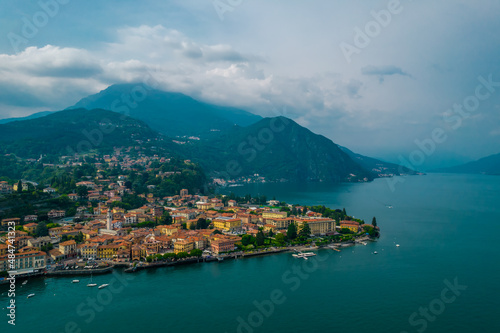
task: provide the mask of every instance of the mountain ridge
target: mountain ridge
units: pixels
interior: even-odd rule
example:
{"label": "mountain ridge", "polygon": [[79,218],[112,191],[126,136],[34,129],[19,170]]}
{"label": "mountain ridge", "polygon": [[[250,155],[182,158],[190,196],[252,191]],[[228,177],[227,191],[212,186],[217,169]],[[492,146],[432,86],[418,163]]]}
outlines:
{"label": "mountain ridge", "polygon": [[451,167],[435,169],[429,172],[452,173],[479,174],[494,175],[500,175],[500,152],[499,154],[495,154],[484,157],[475,161],[470,162]]}

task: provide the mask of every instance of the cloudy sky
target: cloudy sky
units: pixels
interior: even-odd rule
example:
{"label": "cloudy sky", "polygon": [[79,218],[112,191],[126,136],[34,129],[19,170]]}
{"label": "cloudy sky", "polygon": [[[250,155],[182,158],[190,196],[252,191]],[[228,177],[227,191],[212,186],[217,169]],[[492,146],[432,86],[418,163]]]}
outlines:
{"label": "cloudy sky", "polygon": [[395,161],[403,157],[425,167],[473,159],[500,152],[500,82],[500,6],[500,2],[493,0],[441,0],[332,1],[198,0],[43,0],[39,1],[3,0],[0,5],[0,118],[23,116],[39,111],[62,109],[115,83],[141,81],[147,76],[154,78],[164,90],[179,91],[204,101],[240,107],[263,116],[286,115],[308,128],[358,152]]}

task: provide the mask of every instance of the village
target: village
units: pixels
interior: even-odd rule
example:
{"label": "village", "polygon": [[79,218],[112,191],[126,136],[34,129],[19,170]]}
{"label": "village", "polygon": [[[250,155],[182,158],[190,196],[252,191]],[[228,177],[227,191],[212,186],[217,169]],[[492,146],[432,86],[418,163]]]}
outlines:
{"label": "village", "polygon": [[[19,275],[43,274],[49,271],[72,268],[93,268],[118,265],[134,267],[138,264],[146,265],[161,261],[181,261],[190,258],[221,258],[232,253],[256,253],[273,249],[282,249],[299,245],[323,245],[336,241],[353,241],[356,236],[372,235],[379,228],[351,218],[344,211],[335,210],[335,217],[325,216],[312,207],[293,205],[274,200],[258,201],[234,196],[192,194],[185,187],[175,195],[160,197],[155,195],[154,189],[157,185],[147,185],[145,193],[136,194],[130,184],[130,176],[126,173],[113,176],[103,176],[105,168],[100,162],[96,162],[98,171],[95,177],[87,177],[74,184],[77,190],[61,196],[56,188],[43,186],[43,194],[73,202],[70,215],[66,209],[51,209],[43,217],[33,214],[16,217],[5,217],[0,221],[4,233],[0,233],[0,270],[5,278],[8,271],[15,271]],[[21,180],[11,185],[4,181],[0,182],[0,191],[5,196],[42,187],[34,182]],[[176,171],[161,172],[161,164],[169,162],[157,157],[142,157],[144,170],[156,174],[156,178],[171,177]],[[127,157],[119,161],[115,156],[103,156],[107,170],[120,164],[121,170],[137,167],[137,161],[131,163]],[[125,209],[129,204],[121,204],[125,197],[134,195],[143,205],[130,209]],[[44,165],[50,168],[58,165]],[[155,160],[159,162],[154,169]],[[182,161],[187,165],[191,161]]]}

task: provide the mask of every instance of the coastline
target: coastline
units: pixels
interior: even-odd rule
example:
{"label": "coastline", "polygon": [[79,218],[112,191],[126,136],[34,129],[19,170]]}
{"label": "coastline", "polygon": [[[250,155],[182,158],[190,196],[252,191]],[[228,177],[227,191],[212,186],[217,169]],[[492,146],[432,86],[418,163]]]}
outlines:
{"label": "coastline", "polygon": [[[209,257],[191,258],[175,261],[163,261],[133,266],[128,263],[120,263],[112,264],[107,267],[89,270],[59,270],[55,271],[53,270],[42,272],[36,275],[20,276],[18,277],[27,280],[31,278],[48,277],[81,276],[87,276],[92,274],[101,275],[111,273],[116,269],[125,268],[124,273],[133,273],[144,270],[170,266],[185,265],[204,263],[209,263],[217,261],[232,260],[244,258],[249,258],[258,256],[271,255],[288,252],[292,252],[313,251],[321,249],[330,249],[341,253],[342,248],[358,245],[361,240],[378,241],[374,239],[368,238],[363,238],[359,240],[340,243],[334,243],[318,246],[310,246],[302,245],[271,249],[267,249],[255,252],[236,252]],[[8,280],[0,280],[0,285],[7,284]]]}

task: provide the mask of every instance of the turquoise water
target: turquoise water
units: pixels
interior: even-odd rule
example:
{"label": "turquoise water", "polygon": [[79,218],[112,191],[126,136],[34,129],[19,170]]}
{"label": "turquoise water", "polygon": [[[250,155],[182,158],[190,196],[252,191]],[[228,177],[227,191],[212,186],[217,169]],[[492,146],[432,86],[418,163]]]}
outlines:
{"label": "turquoise water", "polygon": [[[431,174],[426,176],[409,177],[392,192],[383,178],[367,184],[338,185],[318,184],[262,184],[231,188],[237,194],[262,194],[292,203],[321,204],[336,208],[345,208],[349,214],[369,221],[376,216],[383,235],[378,242],[344,249],[341,253],[323,249],[312,260],[304,261],[285,254],[139,272],[133,275],[122,274],[93,277],[96,283],[113,283],[114,289],[92,289],[85,286],[87,282],[82,276],[80,284],[71,284],[71,278],[57,278],[33,280],[23,287],[18,284],[16,328],[9,326],[5,314],[0,325],[0,332],[69,332],[139,332],[147,329],[156,332],[415,332],[500,332],[500,289],[498,285],[500,274],[498,239],[500,232],[500,177]],[[453,284],[455,279],[459,286],[467,286],[454,294],[446,290],[446,280]],[[0,303],[4,308],[9,299],[2,294]],[[84,303],[92,299],[97,300],[94,308]],[[418,311],[430,307],[427,317]],[[36,297],[25,299],[28,293],[35,293]],[[408,322],[414,312],[413,325]]]}

